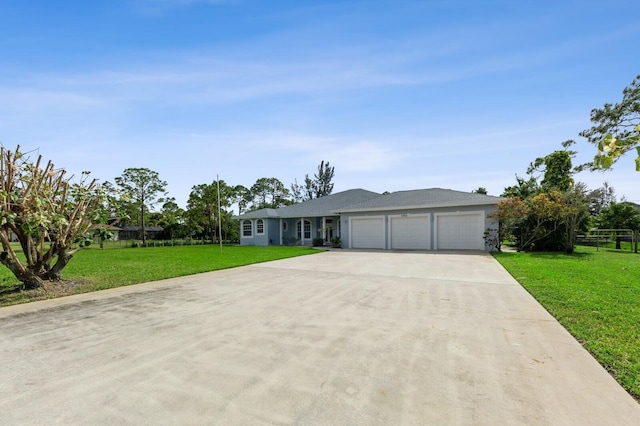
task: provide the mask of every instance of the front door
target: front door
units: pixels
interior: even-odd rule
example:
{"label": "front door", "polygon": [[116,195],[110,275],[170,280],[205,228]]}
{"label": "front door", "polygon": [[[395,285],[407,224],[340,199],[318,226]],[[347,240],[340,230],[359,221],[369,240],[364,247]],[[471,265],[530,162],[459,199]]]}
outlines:
{"label": "front door", "polygon": [[334,235],[333,224],[333,219],[326,219],[325,222],[325,229],[324,238],[325,242],[330,242]]}

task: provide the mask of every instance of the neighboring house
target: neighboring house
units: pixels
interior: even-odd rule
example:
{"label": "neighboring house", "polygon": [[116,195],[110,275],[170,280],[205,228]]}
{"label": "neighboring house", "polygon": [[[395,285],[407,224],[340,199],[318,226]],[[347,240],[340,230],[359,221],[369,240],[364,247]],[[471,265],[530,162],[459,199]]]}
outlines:
{"label": "neighboring house", "polygon": [[280,245],[295,242],[302,245],[310,245],[313,238],[322,237],[327,243],[334,236],[340,236],[343,248],[381,249],[418,249],[422,250],[443,249],[490,250],[483,239],[486,229],[497,229],[498,223],[488,217],[503,198],[481,194],[435,188],[419,190],[401,191],[382,195],[360,189],[346,191],[278,209],[263,209],[235,217],[240,221],[241,245]]}
{"label": "neighboring house", "polygon": [[[119,240],[134,240],[141,239],[141,226],[121,226],[119,233]],[[145,229],[146,239],[157,239],[160,235],[163,232],[164,228],[159,226],[146,226]]]}
{"label": "neighboring house", "polygon": [[122,232],[122,228],[113,225],[107,224],[97,224],[91,226],[90,230],[103,229],[112,232],[113,236],[111,240],[116,241],[120,239],[120,235],[119,234],[121,230]]}
{"label": "neighboring house", "polygon": [[[113,232],[114,238],[113,236],[113,240],[118,240],[118,235],[121,228],[111,225],[99,224],[95,224],[97,225],[92,225],[89,229],[89,231],[92,231],[96,229],[103,228],[108,230],[109,231]],[[10,230],[9,232],[9,236],[10,242],[15,242],[19,241],[17,236],[14,232]]]}

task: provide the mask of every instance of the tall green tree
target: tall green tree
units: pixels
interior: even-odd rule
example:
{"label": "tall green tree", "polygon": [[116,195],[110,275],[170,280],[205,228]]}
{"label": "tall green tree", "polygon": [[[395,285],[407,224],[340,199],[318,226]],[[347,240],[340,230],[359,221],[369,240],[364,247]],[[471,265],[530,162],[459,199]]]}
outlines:
{"label": "tall green tree", "polygon": [[[88,234],[94,224],[106,223],[107,215],[105,195],[97,181],[89,178],[89,172],[83,172],[78,181],[74,181],[72,176],[67,176],[64,169],[56,168],[51,161],[44,163],[41,155],[33,162],[28,155],[23,153],[18,145],[15,151],[0,149],[0,240],[3,250],[0,254],[0,263],[7,267],[26,288],[35,288],[42,287],[45,281],[59,280],[62,272],[77,250],[89,244],[90,240]],[[11,243],[12,238],[17,238],[22,252],[20,255]],[[79,243],[78,248],[72,248],[74,243]]]}
{"label": "tall green tree", "polygon": [[614,104],[607,103],[601,108],[592,110],[590,116],[593,126],[579,134],[597,147],[597,152],[591,165],[592,169],[608,169],[623,155],[635,148],[637,152],[636,165],[636,171],[640,171],[640,75],[638,74],[629,86],[623,89],[621,102]]}
{"label": "tall green tree", "polygon": [[325,163],[323,160],[318,167],[318,172],[314,176],[315,198],[319,198],[328,195],[332,193],[334,187],[333,180],[335,173],[334,167],[331,167],[328,161]]}
{"label": "tall green tree", "polygon": [[[615,229],[619,230],[626,229],[636,231],[640,230],[640,210],[632,203],[622,201],[624,202],[613,202],[607,207],[603,208],[599,215],[597,216],[595,221],[598,228],[605,229]],[[620,239],[616,237],[616,249],[621,249]]]}
{"label": "tall green tree", "polygon": [[216,187],[212,184],[200,184],[192,187],[187,204],[187,214],[191,227],[199,234],[201,233],[208,234],[212,242],[215,240],[214,233],[215,210],[217,203]]}
{"label": "tall green tree", "polygon": [[548,191],[557,190],[562,192],[567,191],[573,186],[574,182],[572,176],[574,172],[571,159],[575,152],[565,149],[575,143],[572,139],[563,143],[565,150],[557,150],[546,156],[537,158],[529,167],[527,171],[530,175],[537,171],[543,171],[543,177],[540,183],[542,191]]}
{"label": "tall green tree", "polygon": [[236,204],[238,207],[238,214],[241,214],[247,210],[251,205],[253,201],[253,196],[251,190],[242,185],[237,185],[233,187],[233,191],[232,204]]}
{"label": "tall green tree", "polygon": [[163,227],[165,236],[167,239],[182,238],[188,236],[185,221],[185,210],[179,207],[174,198],[172,197],[166,199],[161,208],[160,215],[157,225]]}
{"label": "tall green tree", "polygon": [[561,238],[561,245],[565,252],[569,254],[573,253],[575,248],[578,233],[586,231],[589,217],[589,201],[587,188],[584,183],[578,183],[562,193],[562,199],[563,205],[561,213],[562,220],[560,232]]}
{"label": "tall green tree", "polygon": [[588,201],[586,186],[580,183],[575,184],[573,178],[576,169],[572,167],[571,157],[576,153],[567,150],[575,141],[567,141],[562,144],[565,149],[555,151],[546,156],[538,158],[530,164],[527,172],[530,176],[537,172],[542,172],[542,179],[539,185],[536,176],[531,176],[528,180],[516,176],[518,184],[514,186],[505,188],[503,195],[513,199],[498,204],[498,211],[493,215],[510,227],[501,230],[500,236],[508,235],[509,229],[515,237],[519,250],[563,250],[568,253],[573,253],[578,230],[585,229],[588,217]]}
{"label": "tall green tree", "polygon": [[[198,233],[203,233],[208,235],[212,242],[215,242],[217,234],[222,239],[222,229],[219,228],[219,224],[222,224],[222,228],[226,225],[221,223],[230,220],[230,216],[226,210],[232,205],[236,193],[235,188],[230,186],[223,180],[214,181],[210,184],[201,184],[193,186],[187,204],[187,210],[186,214],[193,229]],[[220,217],[219,215],[218,206],[220,206]]]}
{"label": "tall green tree", "polygon": [[146,243],[145,220],[146,213],[152,209],[158,202],[162,201],[161,196],[166,194],[166,190],[167,182],[160,179],[158,173],[147,168],[126,168],[121,176],[115,178],[115,182],[128,197],[139,212],[140,216],[141,230],[141,237],[143,244]]}
{"label": "tall green tree", "polygon": [[271,178],[259,178],[250,189],[253,199],[252,210],[255,210],[265,208],[278,208],[292,203],[290,192],[281,181],[273,177]]}
{"label": "tall green tree", "polygon": [[[308,199],[308,191],[304,185],[298,184],[297,179],[294,179],[294,181],[291,185],[290,191],[292,199],[295,203],[303,202]],[[308,175],[306,177],[308,180]]]}
{"label": "tall green tree", "polygon": [[598,227],[608,229],[627,229],[636,230],[640,229],[640,212],[633,203],[627,202],[612,202],[609,206],[602,209],[596,220]]}
{"label": "tall green tree", "polygon": [[616,201],[615,189],[607,182],[605,181],[602,187],[589,191],[587,195],[589,202],[589,211],[591,216],[597,216],[601,212],[603,208],[608,207],[611,203]]}
{"label": "tall green tree", "polygon": [[522,200],[525,200],[539,193],[540,191],[540,187],[538,183],[536,178],[532,176],[527,179],[516,175],[516,185],[506,187],[501,195],[502,197],[511,198],[518,198]]}
{"label": "tall green tree", "polygon": [[292,197],[295,202],[299,202],[321,197],[331,194],[334,188],[333,179],[335,172],[335,168],[329,165],[330,163],[323,160],[318,166],[318,170],[311,179],[307,173],[304,179],[304,185],[298,184],[296,179],[291,186],[291,191]]}

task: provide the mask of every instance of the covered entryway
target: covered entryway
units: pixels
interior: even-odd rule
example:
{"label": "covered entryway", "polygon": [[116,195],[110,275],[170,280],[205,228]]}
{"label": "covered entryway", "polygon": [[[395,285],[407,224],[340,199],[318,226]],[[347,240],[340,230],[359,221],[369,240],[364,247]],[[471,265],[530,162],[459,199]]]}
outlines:
{"label": "covered entryway", "polygon": [[435,215],[436,249],[473,250],[484,250],[484,242],[483,238],[484,228],[483,212],[469,212],[465,213],[443,213]]}
{"label": "covered entryway", "polygon": [[356,217],[350,219],[350,248],[385,249],[384,222],[384,216],[374,216],[372,217]]}
{"label": "covered entryway", "polygon": [[430,234],[430,214],[405,215],[389,216],[390,226],[390,241],[391,249],[431,249]]}

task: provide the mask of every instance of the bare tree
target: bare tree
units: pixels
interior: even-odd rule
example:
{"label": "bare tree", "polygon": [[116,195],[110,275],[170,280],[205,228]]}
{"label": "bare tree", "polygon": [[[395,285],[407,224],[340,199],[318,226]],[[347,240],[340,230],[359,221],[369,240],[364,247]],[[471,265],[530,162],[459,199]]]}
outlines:
{"label": "bare tree", "polygon": [[[89,172],[83,172],[78,184],[72,182],[73,176],[67,177],[64,169],[56,169],[50,160],[42,167],[43,162],[40,154],[35,162],[31,162],[28,156],[21,152],[19,145],[14,152],[0,148],[0,239],[3,250],[0,254],[0,262],[7,267],[26,288],[41,288],[46,280],[59,280],[63,269],[79,249],[89,244],[91,240],[87,236],[93,224],[106,220],[106,210],[103,205],[104,195],[96,180],[89,180]],[[18,241],[24,255],[24,261],[19,257],[11,242],[13,238]],[[74,242],[79,244],[77,248],[71,249]]]}

